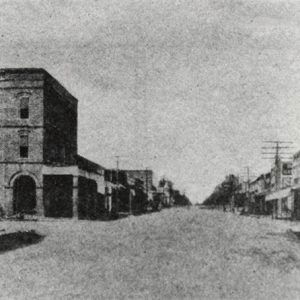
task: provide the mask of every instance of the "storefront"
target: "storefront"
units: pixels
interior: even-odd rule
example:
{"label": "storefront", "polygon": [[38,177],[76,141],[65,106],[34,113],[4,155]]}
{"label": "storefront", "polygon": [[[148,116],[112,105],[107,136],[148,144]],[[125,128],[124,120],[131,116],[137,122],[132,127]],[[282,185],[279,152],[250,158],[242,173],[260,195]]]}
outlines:
{"label": "storefront", "polygon": [[294,202],[293,217],[296,220],[300,220],[300,151],[299,151],[294,155],[293,160],[293,188],[292,190]]}
{"label": "storefront", "polygon": [[266,197],[266,201],[271,212],[272,218],[285,219],[291,219],[293,215],[293,196],[292,189],[290,188],[285,188],[287,189],[282,189],[269,194]]}
{"label": "storefront", "polygon": [[294,204],[293,211],[293,219],[298,220],[300,220],[300,187],[296,186],[298,187],[293,187],[292,193],[293,195]]}

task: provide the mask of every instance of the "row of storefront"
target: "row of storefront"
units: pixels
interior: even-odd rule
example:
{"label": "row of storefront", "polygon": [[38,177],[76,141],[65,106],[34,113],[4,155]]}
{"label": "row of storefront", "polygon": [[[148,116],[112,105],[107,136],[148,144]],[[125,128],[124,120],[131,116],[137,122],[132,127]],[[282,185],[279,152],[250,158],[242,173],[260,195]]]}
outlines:
{"label": "row of storefront", "polygon": [[277,219],[289,219],[300,220],[300,151],[293,156],[293,161],[283,161],[278,158],[275,162],[274,165],[269,173],[263,174],[247,184],[240,186],[239,194],[246,194],[245,208],[248,213],[255,214],[269,215]]}
{"label": "row of storefront", "polygon": [[78,100],[73,96],[53,77],[45,69],[32,69],[0,69],[0,174],[0,216],[9,216],[19,214],[34,214],[47,217],[70,217],[84,219],[96,218],[103,214],[111,214],[123,211],[135,212],[144,210],[146,200],[150,201],[154,191],[152,181],[153,175],[151,170],[110,170],[78,154]]}

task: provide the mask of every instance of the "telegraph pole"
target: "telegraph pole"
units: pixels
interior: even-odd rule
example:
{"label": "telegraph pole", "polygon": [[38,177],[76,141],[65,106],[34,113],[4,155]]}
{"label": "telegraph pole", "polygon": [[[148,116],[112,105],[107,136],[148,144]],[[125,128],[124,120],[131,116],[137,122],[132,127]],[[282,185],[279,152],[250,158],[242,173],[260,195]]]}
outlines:
{"label": "telegraph pole", "polygon": [[[250,184],[251,178],[255,177],[255,173],[254,175],[253,172],[251,176],[251,171],[249,166],[246,166],[245,168],[244,166],[245,172],[239,176],[243,178],[243,183],[244,183],[247,185],[245,186],[246,190],[245,189],[246,198],[244,204],[244,209],[247,210],[245,209],[249,210],[250,208]],[[246,181],[245,179],[246,176]]]}
{"label": "telegraph pole", "polygon": [[[288,151],[294,147],[288,145],[293,144],[293,142],[289,141],[283,141],[275,140],[273,141],[264,141],[265,144],[272,144],[269,146],[264,146],[262,147],[262,151],[263,159],[274,160],[275,170],[275,189],[277,190],[280,186],[280,175],[281,170],[280,163],[281,159],[284,160],[288,160],[292,159],[292,153]],[[283,150],[286,152],[281,152],[281,150]]]}
{"label": "telegraph pole", "polygon": [[147,201],[148,199],[148,167],[146,167],[146,189]]}
{"label": "telegraph pole", "polygon": [[118,187],[119,181],[119,177],[118,179],[119,175],[118,177],[119,173],[119,160],[120,156],[116,156],[116,182]]}
{"label": "telegraph pole", "polygon": [[117,184],[116,193],[116,207],[118,214],[119,212],[119,160],[120,156],[115,156],[116,158],[116,186]]}
{"label": "telegraph pole", "polygon": [[149,198],[148,194],[149,190],[148,181],[149,177],[148,179],[148,167],[146,167],[145,171],[146,169],[146,187],[145,185],[146,189],[146,198],[147,208],[149,203]]}
{"label": "telegraph pole", "polygon": [[250,187],[250,170],[249,166],[246,167],[247,171],[247,190],[249,193]]}
{"label": "telegraph pole", "polygon": [[250,206],[250,170],[249,166],[246,167],[247,173],[247,182],[246,189],[247,201],[248,203],[247,202],[248,209],[247,207],[247,212],[249,212]]}

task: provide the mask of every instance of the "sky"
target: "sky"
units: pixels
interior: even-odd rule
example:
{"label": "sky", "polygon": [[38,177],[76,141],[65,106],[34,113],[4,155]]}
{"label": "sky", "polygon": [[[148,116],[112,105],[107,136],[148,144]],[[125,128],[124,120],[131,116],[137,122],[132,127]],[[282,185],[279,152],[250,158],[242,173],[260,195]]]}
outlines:
{"label": "sky", "polygon": [[79,153],[106,167],[116,167],[115,156],[120,155],[120,168],[152,168],[158,180],[163,175],[174,181],[177,188],[185,192],[193,202],[202,202],[223,179],[225,175],[231,173],[244,175],[246,166],[250,167],[251,174],[257,175],[270,169],[271,161],[262,159],[261,148],[264,140],[276,140],[293,141],[294,151],[300,150],[300,1],[296,0],[128,0],[77,1],[57,0],[50,1],[0,0],[0,67],[43,67],[64,85],[79,101],[79,120],[78,139]]}

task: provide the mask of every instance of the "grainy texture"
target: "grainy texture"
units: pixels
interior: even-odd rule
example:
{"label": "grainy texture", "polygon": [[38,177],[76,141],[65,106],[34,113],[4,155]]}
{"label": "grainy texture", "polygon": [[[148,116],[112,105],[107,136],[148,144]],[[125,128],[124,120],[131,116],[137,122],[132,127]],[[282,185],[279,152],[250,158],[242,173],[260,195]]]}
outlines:
{"label": "grainy texture", "polygon": [[[66,165],[74,165],[74,154],[81,153],[94,162],[109,168],[115,167],[115,157],[120,155],[120,169],[151,169],[159,177],[165,175],[195,203],[203,201],[227,174],[243,173],[243,166],[248,166],[258,175],[270,170],[270,162],[261,160],[261,145],[264,140],[291,140],[297,150],[300,146],[299,124],[300,116],[300,55],[300,0],[73,0],[0,0],[0,68],[45,68],[78,99],[78,118],[74,115],[77,105],[61,105],[60,90],[33,87],[32,91],[24,87],[23,92],[32,92],[33,102],[30,108],[35,126],[46,124],[46,129],[35,128],[29,142],[33,149],[29,156],[35,162],[44,160],[62,164],[64,153],[67,158]],[[290,225],[265,219],[248,218],[212,211],[174,209],[155,214],[132,217],[108,223],[68,220],[44,220],[40,222],[1,222],[3,233],[32,230],[46,237],[38,243],[0,254],[0,296],[4,299],[132,298],[263,299],[299,299],[299,243],[294,234],[286,231]],[[72,215],[76,217],[83,201],[90,207],[91,199],[104,199],[96,190],[88,169],[96,169],[87,160],[78,159],[86,168],[81,172],[88,180],[74,175],[63,198],[72,199]],[[15,164],[9,168],[2,164],[0,168],[0,202],[7,211],[13,211],[13,194],[25,195],[13,187],[12,176],[26,169],[25,164]],[[18,131],[2,128],[0,135],[0,156],[15,157],[18,150]],[[17,115],[15,95],[6,91],[8,83],[0,77],[2,116],[11,115],[12,123]],[[43,216],[43,190],[42,164],[29,166],[27,171],[36,174],[37,212]],[[51,189],[46,186],[48,197],[57,200],[63,188],[51,191],[56,183],[53,177]],[[57,114],[41,114],[41,99],[46,99],[44,109],[54,109]],[[95,180],[103,193],[107,190],[99,173]],[[55,172],[75,175],[77,168],[67,168]],[[60,153],[55,147],[66,145],[66,149]],[[70,128],[63,134],[65,119]],[[54,169],[43,167],[49,176]],[[58,215],[71,215],[71,201],[67,213]],[[76,132],[78,123],[78,150]],[[25,79],[20,85],[29,84]]]}
{"label": "grainy texture", "polygon": [[0,222],[0,228],[8,231],[33,230],[45,237],[41,243],[0,254],[0,289],[2,299],[32,299],[36,298],[67,299],[79,298],[84,299],[97,298],[108,299],[117,298],[180,299],[184,298],[213,299],[298,299],[300,295],[299,283],[300,267],[300,243],[292,233],[286,231],[290,228],[300,231],[300,225],[293,223],[237,216],[230,213],[192,209],[171,209],[158,213],[128,218],[111,222],[71,221],[71,220],[31,222]]}
{"label": "grainy texture", "polygon": [[120,167],[126,169],[153,169],[158,176],[167,175],[181,188],[185,188],[188,196],[193,202],[202,201],[209,195],[215,186],[228,173],[241,173],[243,166],[249,165],[259,175],[270,168],[269,161],[260,159],[261,140],[278,139],[294,141],[297,150],[300,146],[299,123],[300,102],[299,97],[300,1],[296,0],[129,0],[78,0],[74,1],[48,0],[0,0],[0,67],[43,67],[62,83],[78,100],[78,148],[80,153],[95,162],[108,167],[115,167],[114,155],[122,155]]}

